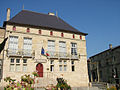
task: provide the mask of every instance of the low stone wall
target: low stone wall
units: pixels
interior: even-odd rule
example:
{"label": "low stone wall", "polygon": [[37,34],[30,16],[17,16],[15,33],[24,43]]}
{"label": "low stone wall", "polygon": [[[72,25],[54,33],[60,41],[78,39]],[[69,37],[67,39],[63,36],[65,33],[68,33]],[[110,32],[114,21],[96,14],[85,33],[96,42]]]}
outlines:
{"label": "low stone wall", "polygon": [[97,87],[72,87],[72,90],[102,90]]}

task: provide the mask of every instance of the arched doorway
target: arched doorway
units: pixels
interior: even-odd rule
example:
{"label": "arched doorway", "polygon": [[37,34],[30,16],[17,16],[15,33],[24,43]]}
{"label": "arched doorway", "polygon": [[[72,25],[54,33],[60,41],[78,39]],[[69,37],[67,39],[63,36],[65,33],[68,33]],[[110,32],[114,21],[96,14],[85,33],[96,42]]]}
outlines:
{"label": "arched doorway", "polygon": [[36,70],[39,76],[39,77],[43,77],[43,64],[39,63],[36,65]]}

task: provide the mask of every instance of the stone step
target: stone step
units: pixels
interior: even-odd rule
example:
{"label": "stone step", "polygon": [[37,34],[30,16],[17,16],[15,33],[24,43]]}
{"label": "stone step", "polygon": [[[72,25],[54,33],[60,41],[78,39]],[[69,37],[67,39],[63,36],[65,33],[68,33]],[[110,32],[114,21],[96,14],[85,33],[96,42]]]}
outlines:
{"label": "stone step", "polygon": [[49,85],[56,85],[57,83],[57,81],[51,78],[48,78],[45,77],[41,78],[36,78],[36,82],[35,86],[38,87],[45,87]]}
{"label": "stone step", "polygon": [[107,85],[105,82],[92,82],[92,87],[97,87],[101,89],[106,89]]}

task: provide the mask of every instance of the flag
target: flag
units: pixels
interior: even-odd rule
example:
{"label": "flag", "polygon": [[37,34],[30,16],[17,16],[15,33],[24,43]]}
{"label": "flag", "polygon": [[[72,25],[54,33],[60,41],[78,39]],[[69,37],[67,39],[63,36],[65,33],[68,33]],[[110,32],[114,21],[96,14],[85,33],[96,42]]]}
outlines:
{"label": "flag", "polygon": [[43,46],[41,50],[41,55],[44,55],[45,52]]}
{"label": "flag", "polygon": [[47,53],[49,52],[46,52],[46,56],[51,56]]}
{"label": "flag", "polygon": [[4,40],[0,45],[0,54],[4,48],[6,42],[8,38],[8,37],[4,39]]}

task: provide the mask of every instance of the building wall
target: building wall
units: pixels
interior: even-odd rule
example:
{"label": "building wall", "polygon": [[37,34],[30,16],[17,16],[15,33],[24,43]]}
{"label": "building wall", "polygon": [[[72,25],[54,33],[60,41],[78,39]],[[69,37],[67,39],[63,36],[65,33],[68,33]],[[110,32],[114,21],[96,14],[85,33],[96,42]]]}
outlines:
{"label": "building wall", "polygon": [[[120,52],[120,48],[119,46],[111,49],[109,49],[107,50],[102,53],[99,54],[91,57],[90,60],[91,60],[90,67],[91,65],[90,69],[92,77],[91,76],[92,81],[96,82],[93,79],[94,76],[92,72],[96,72],[95,75],[96,77],[97,75],[96,81],[103,82],[113,83],[117,82],[115,80],[115,78],[113,78],[113,72],[112,70],[116,68],[117,69],[117,73],[118,77],[116,78],[120,78],[120,56],[119,57]],[[120,80],[119,81],[120,83]]]}
{"label": "building wall", "polygon": [[[2,67],[3,55],[3,50],[0,54],[0,80],[2,77]],[[3,28],[0,28],[0,45],[2,43],[4,39],[4,35],[5,31]]]}
{"label": "building wall", "polygon": [[[3,42],[4,38],[4,34],[5,30],[2,28],[0,28],[0,44]],[[0,57],[1,60],[3,57],[2,58],[3,52],[1,52]]]}
{"label": "building wall", "polygon": [[[23,48],[23,41],[24,37],[32,38],[32,53],[34,53],[32,57],[28,58],[29,57],[15,56],[9,56],[7,53],[7,51],[5,52],[5,56],[3,72],[4,76],[2,77],[4,78],[8,76],[9,76],[12,78],[14,78],[20,80],[20,77],[25,74],[30,74],[34,71],[36,71],[36,66],[38,63],[42,63],[43,65],[43,77],[48,77],[54,79],[55,81],[57,77],[62,77],[67,80],[70,85],[74,87],[79,86],[88,86],[87,61],[86,47],[86,43],[85,36],[81,34],[82,38],[81,40],[79,35],[75,34],[75,38],[73,38],[73,34],[69,33],[62,32],[64,33],[64,37],[61,37],[61,32],[53,30],[44,29],[38,28],[30,28],[30,33],[26,32],[26,29],[29,27],[17,26],[16,25],[16,29],[17,30],[13,31],[13,25],[6,25],[6,31],[7,29],[6,36],[6,37],[13,36],[18,36],[18,47],[21,51]],[[69,53],[69,58],[65,59],[62,59],[62,61],[66,61],[67,63],[67,71],[59,71],[59,58],[55,58],[51,59],[45,56],[41,55],[41,51],[42,47],[44,48],[45,52],[49,50],[47,50],[48,46],[48,40],[54,40],[55,42],[55,51],[58,52],[59,52],[59,41],[65,41],[66,43],[66,47],[68,55]],[[15,72],[10,72],[10,59],[12,58],[18,58],[21,60],[20,65],[21,67],[19,72],[13,71]],[[71,42],[76,43],[77,43],[77,48],[78,58],[77,60],[73,59],[72,60],[70,56],[71,50]],[[22,71],[23,65],[22,59],[27,59],[27,71],[25,72]],[[50,61],[53,60],[54,62],[54,71],[50,71]],[[71,64],[72,61],[74,61],[75,69],[75,71],[72,71],[71,68],[72,65]],[[6,43],[7,43],[5,47],[6,51],[8,48],[9,42],[9,37],[8,40]],[[40,30],[42,31],[40,35],[38,32],[38,30]],[[53,35],[50,35],[50,31],[53,31]]]}

